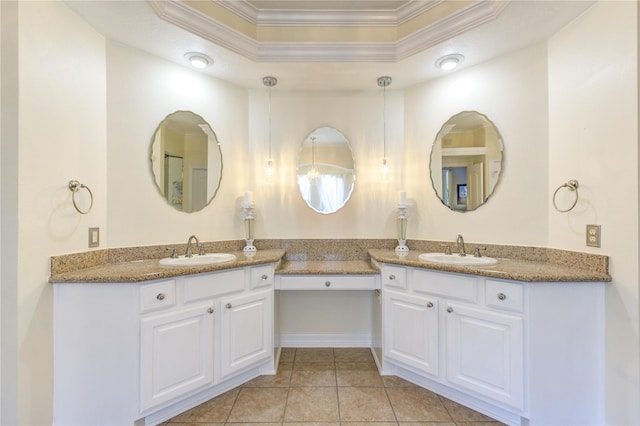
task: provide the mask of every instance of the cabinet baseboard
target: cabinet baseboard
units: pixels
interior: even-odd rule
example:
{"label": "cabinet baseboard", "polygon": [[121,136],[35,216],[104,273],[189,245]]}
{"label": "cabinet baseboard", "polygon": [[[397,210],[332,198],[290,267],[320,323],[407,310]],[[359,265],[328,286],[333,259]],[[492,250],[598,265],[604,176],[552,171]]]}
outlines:
{"label": "cabinet baseboard", "polygon": [[280,347],[293,347],[297,348],[310,347],[372,347],[372,335],[368,333],[366,334],[334,333],[294,333],[290,334],[280,334]]}

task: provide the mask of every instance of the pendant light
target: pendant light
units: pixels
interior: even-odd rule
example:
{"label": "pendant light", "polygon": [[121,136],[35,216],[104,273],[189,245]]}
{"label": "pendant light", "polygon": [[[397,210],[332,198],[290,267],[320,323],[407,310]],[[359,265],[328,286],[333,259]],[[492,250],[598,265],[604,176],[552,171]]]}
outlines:
{"label": "pendant light", "polygon": [[384,178],[388,175],[389,169],[388,160],[386,154],[386,88],[392,83],[392,78],[388,76],[383,76],[378,78],[377,82],[379,87],[383,87],[383,155],[381,167],[381,172]]}
{"label": "pendant light", "polygon": [[311,166],[307,173],[308,178],[311,180],[317,179],[319,176],[319,172],[315,166],[315,142],[316,138],[317,137],[313,136],[309,139],[311,139]]}
{"label": "pendant light", "polygon": [[271,110],[271,91],[272,87],[276,86],[277,82],[277,78],[270,76],[264,76],[263,79],[263,84],[269,88],[269,108],[268,115],[269,123],[268,146],[268,155],[266,161],[265,172],[268,178],[273,177],[274,173],[275,174],[273,158],[272,157],[272,144],[271,137],[272,139]]}

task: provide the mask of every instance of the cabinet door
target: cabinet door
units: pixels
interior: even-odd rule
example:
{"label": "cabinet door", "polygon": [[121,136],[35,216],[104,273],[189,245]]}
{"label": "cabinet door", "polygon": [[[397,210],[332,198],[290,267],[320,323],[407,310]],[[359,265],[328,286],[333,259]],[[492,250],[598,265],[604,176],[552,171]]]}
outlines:
{"label": "cabinet door", "polygon": [[438,376],[438,300],[429,298],[388,291],[383,291],[384,309],[384,353],[389,360],[393,360],[403,363],[420,371]]}
{"label": "cabinet door", "polygon": [[221,314],[220,318],[221,326],[221,368],[223,377],[263,360],[267,359],[273,355],[273,290],[268,290],[240,296],[231,296],[221,300]]}
{"label": "cabinet door", "polygon": [[155,407],[187,393],[213,383],[213,362],[214,318],[212,305],[208,304],[162,314],[141,319],[141,337],[140,358],[141,379],[140,412]]}
{"label": "cabinet door", "polygon": [[521,317],[496,313],[459,304],[447,303],[446,310],[446,347],[447,379],[450,383],[515,408],[523,409],[523,321]]}

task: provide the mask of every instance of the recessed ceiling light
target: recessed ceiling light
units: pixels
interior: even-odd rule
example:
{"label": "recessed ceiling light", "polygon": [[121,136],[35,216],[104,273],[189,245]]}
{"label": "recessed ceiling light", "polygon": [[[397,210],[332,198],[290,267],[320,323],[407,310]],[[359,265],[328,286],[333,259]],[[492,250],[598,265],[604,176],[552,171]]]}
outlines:
{"label": "recessed ceiling light", "polygon": [[435,62],[435,66],[445,71],[451,70],[455,68],[464,60],[464,56],[459,54],[450,54],[444,56],[440,58]]}
{"label": "recessed ceiling light", "polygon": [[206,55],[202,53],[194,52],[185,53],[185,57],[194,68],[203,69],[212,64],[213,60]]}

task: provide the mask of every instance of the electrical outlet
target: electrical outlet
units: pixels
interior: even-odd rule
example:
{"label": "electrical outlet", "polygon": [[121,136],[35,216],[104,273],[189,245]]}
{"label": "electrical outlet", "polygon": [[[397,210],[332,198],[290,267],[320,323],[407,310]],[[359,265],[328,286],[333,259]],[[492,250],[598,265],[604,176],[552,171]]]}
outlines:
{"label": "electrical outlet", "polygon": [[90,227],[89,230],[88,244],[89,248],[99,247],[100,241],[99,231],[99,227]]}
{"label": "electrical outlet", "polygon": [[596,225],[590,224],[592,225],[586,225],[586,245],[592,247],[601,247],[601,225]]}

